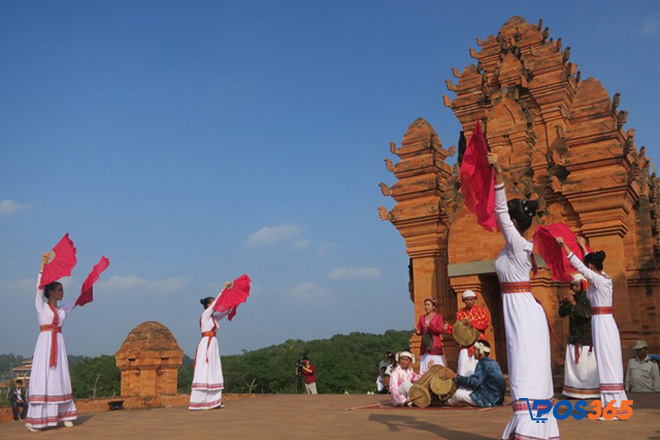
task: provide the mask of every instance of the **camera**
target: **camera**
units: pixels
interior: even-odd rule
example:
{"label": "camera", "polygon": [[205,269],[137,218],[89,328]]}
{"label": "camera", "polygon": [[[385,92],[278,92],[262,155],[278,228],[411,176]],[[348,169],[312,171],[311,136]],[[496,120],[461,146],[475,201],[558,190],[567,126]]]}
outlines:
{"label": "camera", "polygon": [[305,366],[305,358],[302,358],[298,360],[296,367],[297,374],[302,374],[303,367]]}

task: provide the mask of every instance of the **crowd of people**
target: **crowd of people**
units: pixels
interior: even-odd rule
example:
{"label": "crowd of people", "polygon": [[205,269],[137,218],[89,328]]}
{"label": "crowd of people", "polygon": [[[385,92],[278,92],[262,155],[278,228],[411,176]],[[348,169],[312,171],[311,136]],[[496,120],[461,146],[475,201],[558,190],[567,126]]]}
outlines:
{"label": "crowd of people", "polygon": [[[548,439],[560,437],[557,422],[550,411],[546,424],[536,423],[528,414],[538,400],[554,402],[554,387],[551,368],[551,338],[556,336],[545,310],[531,292],[530,273],[537,271],[533,255],[534,244],[526,238],[538,208],[537,202],[520,199],[507,200],[499,160],[497,154],[487,153],[487,161],[494,175],[494,213],[497,226],[506,243],[495,261],[495,271],[499,279],[502,299],[509,381],[513,414],[501,438],[529,438]],[[563,395],[572,398],[601,400],[603,407],[614,406],[620,419],[627,419],[626,392],[660,391],[660,379],[657,362],[648,355],[646,341],[637,341],[633,347],[637,355],[630,360],[624,377],[619,331],[612,313],[613,282],[604,270],[605,251],[589,251],[584,237],[576,237],[577,243],[584,257],[580,259],[570,248],[560,234],[553,240],[573,269],[569,294],[560,300],[559,316],[569,318],[569,334],[566,346]],[[465,306],[456,313],[456,322],[467,322],[481,333],[474,345],[460,347],[457,374],[448,369],[440,373],[444,378],[455,378],[458,388],[444,405],[494,406],[502,404],[506,385],[499,364],[489,357],[490,345],[483,335],[491,323],[487,311],[475,304],[477,294],[468,289],[461,295]],[[411,405],[410,388],[435,364],[446,365],[441,334],[451,332],[452,327],[437,312],[435,299],[427,297],[424,301],[424,312],[414,327],[421,340],[419,375],[412,367],[416,359],[410,351],[397,352],[395,367],[389,353],[385,359],[392,365],[381,365],[376,387],[380,393],[390,392],[394,406]]]}

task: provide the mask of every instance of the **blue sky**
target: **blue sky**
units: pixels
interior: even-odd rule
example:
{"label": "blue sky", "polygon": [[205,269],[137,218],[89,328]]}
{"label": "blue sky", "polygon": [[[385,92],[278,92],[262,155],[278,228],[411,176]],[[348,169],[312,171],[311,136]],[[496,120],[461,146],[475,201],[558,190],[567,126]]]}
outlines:
{"label": "blue sky", "polygon": [[627,127],[636,128],[636,145],[647,145],[648,155],[658,164],[660,76],[660,7],[657,1],[620,2],[600,1],[539,3],[530,2],[344,1],[320,2],[298,1],[175,1],[47,1],[0,1],[0,335],[0,353],[31,355],[38,330],[34,307],[34,283],[41,253],[51,248],[68,231],[78,248],[79,262],[65,288],[65,299],[75,297],[85,276],[103,253],[112,263],[95,288],[95,302],[73,312],[64,325],[68,353],[92,355],[116,352],[131,328],[146,320],[159,320],[171,329],[186,354],[193,354],[198,338],[199,298],[215,294],[223,282],[247,272],[254,280],[253,294],[231,323],[222,322],[219,334],[221,353],[232,354],[294,339],[326,338],[338,333],[412,328],[413,309],[407,294],[407,259],[403,240],[392,225],[379,220],[376,207],[394,205],[382,196],[377,183],[395,181],[384,165],[389,141],[399,142],[408,125],[421,115],[433,125],[447,148],[458,140],[459,123],[441,101],[452,66],[461,69],[473,61],[467,51],[516,14],[534,23],[542,17],[553,38],[562,38],[584,78],[598,77],[610,94],[622,93],[620,108],[629,111]]}

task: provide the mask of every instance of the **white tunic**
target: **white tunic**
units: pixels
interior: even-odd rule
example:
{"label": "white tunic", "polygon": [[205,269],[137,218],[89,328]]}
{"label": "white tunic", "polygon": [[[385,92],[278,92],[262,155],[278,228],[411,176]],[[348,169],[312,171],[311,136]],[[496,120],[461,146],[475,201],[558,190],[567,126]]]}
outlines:
{"label": "white tunic", "polygon": [[[546,423],[537,423],[532,420],[522,398],[527,398],[531,402],[537,399],[552,400],[554,393],[551,366],[550,335],[544,309],[537,302],[530,292],[502,293],[510,389],[514,407],[514,414],[502,435],[502,439],[517,438],[551,439],[560,438],[556,419],[550,413]],[[495,268],[500,283],[511,283],[530,282],[531,263],[530,258],[533,248],[533,244],[520,235],[510,219],[503,183],[495,186],[495,209],[498,226],[504,237],[506,244],[495,261]]]}
{"label": "white tunic", "polygon": [[[203,336],[198,344],[195,357],[195,362],[193,382],[191,389],[191,396],[189,406],[189,410],[207,410],[221,406],[222,393],[224,386],[222,366],[217,338],[213,336]],[[201,333],[216,331],[217,325],[216,320],[220,320],[229,314],[231,309],[222,313],[212,311],[216,301],[202,313],[200,320]]]}
{"label": "white tunic", "polygon": [[567,344],[566,351],[564,374],[564,385],[562,393],[566,396],[579,399],[597,399],[600,397],[598,367],[594,349],[590,346],[578,346],[579,358],[578,360],[575,355],[577,347],[573,344]]}
{"label": "white tunic", "polygon": [[[34,353],[29,385],[29,403],[26,424],[35,428],[44,428],[48,426],[55,426],[61,421],[77,420],[77,410],[72,398],[72,389],[67,356],[63,337],[61,333],[57,333],[57,366],[50,367],[50,362],[52,339],[52,331],[40,331]],[[55,315],[44,295],[43,289],[39,289],[41,278],[41,272],[37,280],[37,288],[35,304],[40,326],[53,324]],[[57,325],[61,328],[67,315],[76,307],[75,300],[56,310],[59,321]]]}
{"label": "white tunic", "polygon": [[619,331],[612,314],[597,314],[594,308],[601,307],[612,307],[613,297],[613,284],[611,278],[604,273],[601,275],[587,268],[572,252],[568,257],[570,262],[589,282],[589,287],[587,291],[587,297],[591,303],[593,315],[591,319],[592,335],[598,368],[600,392],[600,398],[604,407],[608,402],[615,401],[614,406],[620,409],[621,401],[627,399],[624,389],[624,381],[622,356]]}

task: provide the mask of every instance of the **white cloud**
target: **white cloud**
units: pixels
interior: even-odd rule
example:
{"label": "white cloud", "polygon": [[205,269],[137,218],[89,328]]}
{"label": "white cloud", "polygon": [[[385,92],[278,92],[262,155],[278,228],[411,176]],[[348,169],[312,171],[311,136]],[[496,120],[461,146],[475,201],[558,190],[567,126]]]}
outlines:
{"label": "white cloud", "polygon": [[284,224],[272,227],[263,227],[256,232],[250,235],[246,241],[245,246],[250,247],[277,244],[291,239],[300,235],[303,231],[303,227],[299,225],[289,224]]}
{"label": "white cloud", "polygon": [[380,270],[376,268],[372,267],[362,268],[346,268],[340,267],[332,270],[328,275],[330,279],[352,280],[355,279],[375,279],[380,278],[382,274]]}
{"label": "white cloud", "polygon": [[296,250],[300,250],[309,247],[311,243],[309,240],[305,239],[301,239],[296,241],[292,244],[292,248]]}
{"label": "white cloud", "polygon": [[646,21],[639,30],[641,34],[653,34],[657,31],[660,26],[660,22],[658,20],[654,20],[652,21]]}
{"label": "white cloud", "polygon": [[[0,281],[0,297],[10,297],[19,298],[27,296],[36,295],[36,276],[33,278],[25,278],[13,281]],[[67,297],[68,289],[72,288],[76,288],[76,280],[72,277],[64,277],[57,281],[61,282],[65,293],[65,303]]]}
{"label": "white cloud", "polygon": [[182,277],[174,277],[161,280],[147,280],[135,275],[123,276],[113,275],[106,281],[99,281],[97,285],[99,289],[116,292],[125,291],[140,291],[144,293],[163,293],[163,294],[175,292],[180,290],[187,284],[187,279]]}
{"label": "white cloud", "polygon": [[333,243],[327,242],[319,244],[318,255],[320,257],[325,257],[332,249],[336,249],[340,247],[339,246]]}
{"label": "white cloud", "polygon": [[286,297],[306,305],[323,305],[328,304],[331,300],[331,295],[328,290],[311,282],[304,282],[290,289],[286,290],[284,294]]}
{"label": "white cloud", "polygon": [[0,201],[0,215],[7,215],[27,208],[29,205],[16,202],[12,200],[7,200]]}

